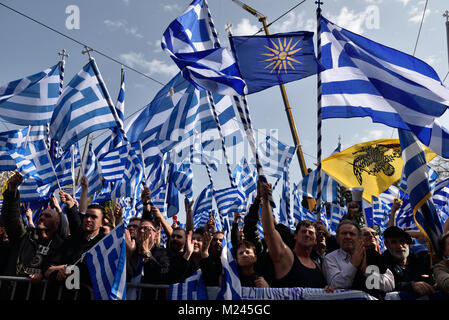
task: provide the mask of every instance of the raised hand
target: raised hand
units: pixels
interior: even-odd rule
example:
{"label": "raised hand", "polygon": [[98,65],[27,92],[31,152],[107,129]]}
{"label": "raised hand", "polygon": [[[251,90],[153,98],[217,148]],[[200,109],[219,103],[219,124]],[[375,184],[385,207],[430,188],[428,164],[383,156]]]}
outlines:
{"label": "raised hand", "polygon": [[68,208],[72,208],[75,204],[75,200],[67,193],[61,190],[59,193],[61,201],[65,204],[66,204]]}
{"label": "raised hand", "polygon": [[9,179],[7,184],[8,186],[8,190],[11,192],[15,192],[19,186],[23,181],[23,177],[17,172],[10,178]]}

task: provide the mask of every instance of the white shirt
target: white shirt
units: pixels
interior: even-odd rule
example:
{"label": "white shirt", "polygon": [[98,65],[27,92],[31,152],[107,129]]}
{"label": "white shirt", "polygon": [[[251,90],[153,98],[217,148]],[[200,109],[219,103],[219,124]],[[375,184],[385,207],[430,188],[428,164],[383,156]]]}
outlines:
{"label": "white shirt", "polygon": [[[324,257],[322,269],[329,286],[335,287],[341,289],[350,289],[357,272],[357,268],[352,265],[351,261],[351,256],[341,248],[328,254]],[[388,268],[384,274],[378,274],[379,278],[378,289],[385,292],[393,291],[395,285],[394,281],[394,277],[391,271]],[[370,275],[365,273],[366,277]]]}

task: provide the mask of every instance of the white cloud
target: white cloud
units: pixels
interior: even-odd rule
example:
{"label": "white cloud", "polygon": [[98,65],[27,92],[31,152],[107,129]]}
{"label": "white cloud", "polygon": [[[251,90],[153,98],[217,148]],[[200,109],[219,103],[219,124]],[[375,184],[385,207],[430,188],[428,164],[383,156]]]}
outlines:
{"label": "white cloud", "polygon": [[[416,23],[421,23],[421,22],[423,15],[423,10],[425,5],[425,1],[421,1],[414,5],[412,6],[409,12],[409,17],[410,15],[409,22]],[[424,20],[431,12],[431,9],[426,8]]]}
{"label": "white cloud", "polygon": [[130,4],[130,0],[121,0],[123,1],[125,5],[129,5]]}
{"label": "white cloud", "polygon": [[257,26],[250,23],[249,19],[245,18],[243,18],[241,22],[237,24],[236,28],[232,28],[232,34],[236,36],[253,35],[257,32],[259,31],[260,27]]}
{"label": "white cloud", "polygon": [[126,34],[131,35],[137,38],[143,38],[143,35],[138,32],[138,28],[136,27],[129,27],[127,21],[123,20],[114,21],[108,20],[104,20],[104,24],[111,30],[114,31],[119,29],[123,30]]}
{"label": "white cloud", "polygon": [[316,19],[312,18],[305,20],[305,12],[301,11],[300,13],[296,14],[293,12],[288,13],[281,23],[274,24],[272,28],[272,32],[275,33],[287,32],[296,31],[315,31],[316,27]]}
{"label": "white cloud", "polygon": [[138,53],[131,51],[131,52],[119,55],[122,61],[126,64],[133,68],[135,68],[139,70],[143,70],[144,73],[151,75],[156,73],[161,74],[172,76],[176,75],[179,70],[177,66],[173,64],[169,66],[162,61],[157,59],[153,59],[149,61],[145,59],[144,55],[142,53]]}
{"label": "white cloud", "polygon": [[147,41],[146,43],[152,48],[152,52],[157,53],[159,53],[163,51],[161,45],[161,40],[157,40],[153,43],[152,41]]}
{"label": "white cloud", "polygon": [[407,6],[407,4],[411,1],[409,0],[395,0],[402,3],[404,5],[402,6]]}
{"label": "white cloud", "polygon": [[168,12],[179,11],[177,12],[181,11],[181,9],[180,5],[176,4],[167,4],[163,5],[163,10]]}
{"label": "white cloud", "polygon": [[333,22],[337,25],[358,34],[363,34],[364,30],[365,21],[368,16],[368,8],[363,11],[358,13],[353,10],[348,9],[347,7],[343,7],[338,15],[330,15],[329,20]]}
{"label": "white cloud", "polygon": [[[364,0],[368,3],[373,4],[380,4],[384,1],[382,0]],[[398,1],[402,1],[404,0],[400,0]],[[406,0],[404,1],[408,1],[410,0]]]}
{"label": "white cloud", "polygon": [[[366,130],[362,133],[357,133],[351,138],[352,142],[351,146],[352,145],[365,142],[381,139],[384,139],[391,138],[391,132],[393,131],[386,130]],[[395,138],[395,136],[392,137]],[[395,129],[394,130],[397,132]]]}

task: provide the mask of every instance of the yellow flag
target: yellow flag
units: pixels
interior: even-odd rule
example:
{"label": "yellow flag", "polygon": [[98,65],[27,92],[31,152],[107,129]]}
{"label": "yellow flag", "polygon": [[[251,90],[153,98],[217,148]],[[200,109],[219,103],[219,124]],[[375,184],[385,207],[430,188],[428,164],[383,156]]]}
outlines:
{"label": "yellow flag", "polygon": [[[324,171],[341,184],[347,188],[360,187],[364,188],[363,199],[371,203],[371,196],[377,196],[384,191],[401,178],[403,163],[401,156],[401,149],[399,139],[381,139],[355,145],[339,153],[334,154],[322,161],[322,167]],[[427,163],[437,155],[426,146],[422,146],[425,152]]]}

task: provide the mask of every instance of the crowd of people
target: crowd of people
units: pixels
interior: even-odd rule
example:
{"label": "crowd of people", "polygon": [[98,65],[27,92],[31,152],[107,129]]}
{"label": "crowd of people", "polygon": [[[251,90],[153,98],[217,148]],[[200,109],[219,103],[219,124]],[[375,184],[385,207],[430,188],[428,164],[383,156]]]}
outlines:
{"label": "crowd of people", "polygon": [[[449,298],[449,218],[444,224],[436,254],[415,243],[422,234],[405,230],[394,225],[394,215],[401,204],[395,200],[388,227],[382,233],[385,249],[382,253],[378,231],[372,226],[368,226],[360,219],[358,203],[354,201],[348,203],[348,213],[342,218],[333,236],[322,222],[299,221],[294,232],[288,227],[276,221],[269,199],[272,193],[272,186],[259,179],[257,186],[257,195],[246,215],[236,212],[232,222],[231,239],[242,287],[275,288],[290,288],[294,287],[321,288],[326,292],[332,292],[337,289],[350,289],[363,291],[378,299],[384,299],[388,293],[398,291],[414,299],[425,297]],[[83,255],[122,221],[122,211],[119,204],[109,213],[100,204],[88,204],[87,193],[88,186],[87,179],[82,179],[82,192],[79,202],[66,192],[60,191],[59,200],[52,198],[49,207],[42,211],[35,226],[29,211],[24,220],[21,213],[19,187],[24,179],[17,173],[8,180],[6,189],[3,193],[3,206],[1,212],[0,275],[28,278],[32,285],[30,290],[28,282],[18,283],[3,281],[0,291],[0,299],[9,299],[14,285],[14,299],[41,299],[45,282],[46,299],[86,299],[93,299],[91,277]],[[177,223],[170,224],[157,207],[152,205],[150,189],[146,188],[142,191],[143,213],[138,217],[132,217],[127,224],[125,232],[126,248],[126,273],[128,283],[164,285],[182,282],[200,269],[206,286],[213,287],[221,286],[222,270],[221,254],[224,234],[216,229],[216,225],[212,214],[204,227],[194,229],[192,203],[185,199],[186,221],[185,228],[179,227]],[[167,299],[167,290],[146,287],[138,297],[134,286],[128,286],[127,299]],[[72,264],[79,267],[81,284],[79,290],[59,289],[70,275]],[[263,228],[263,238],[259,233],[258,224],[260,220]],[[166,246],[161,240],[162,233],[167,237]],[[243,227],[238,226],[243,218]]]}

